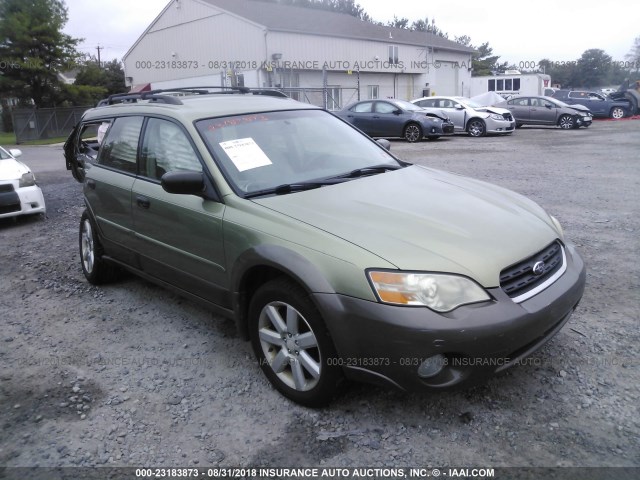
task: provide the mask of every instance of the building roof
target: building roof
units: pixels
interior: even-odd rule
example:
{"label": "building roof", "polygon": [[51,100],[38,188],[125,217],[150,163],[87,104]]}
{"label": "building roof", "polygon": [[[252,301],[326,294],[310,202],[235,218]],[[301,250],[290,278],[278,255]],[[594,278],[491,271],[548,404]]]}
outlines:
{"label": "building roof", "polygon": [[429,32],[421,32],[379,25],[361,20],[348,14],[337,13],[313,8],[300,7],[253,0],[204,0],[204,2],[263,26],[272,31],[288,32],[329,36],[363,40],[390,42],[396,44],[405,44],[430,47],[461,52],[471,53],[475,50]]}

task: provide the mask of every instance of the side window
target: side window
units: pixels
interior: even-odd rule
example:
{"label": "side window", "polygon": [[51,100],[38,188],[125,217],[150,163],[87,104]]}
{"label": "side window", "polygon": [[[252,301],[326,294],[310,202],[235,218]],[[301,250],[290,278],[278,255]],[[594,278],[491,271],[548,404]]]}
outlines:
{"label": "side window", "polygon": [[130,117],[123,117],[116,119],[109,130],[101,149],[98,164],[110,167],[130,173],[137,173],[137,150],[140,133],[144,117],[136,116]]}
{"label": "side window", "polygon": [[184,131],[175,123],[165,120],[154,118],[150,118],[147,123],[143,140],[141,158],[140,174],[149,178],[160,179],[164,173],[172,171],[202,171],[202,167],[196,154]]}
{"label": "side window", "polygon": [[429,100],[422,100],[418,102],[416,102],[417,105],[421,107],[435,107],[436,101],[432,99],[427,99]]}
{"label": "side window", "polygon": [[91,159],[95,160],[106,133],[111,124],[111,120],[106,120],[102,121],[82,124],[77,144],[77,153],[87,156]]}
{"label": "side window", "polygon": [[515,105],[522,106],[527,106],[528,104],[529,99],[527,98],[518,98],[520,99],[513,100],[509,102]]}
{"label": "side window", "polygon": [[394,105],[386,102],[377,102],[375,106],[375,112],[378,113],[386,113],[384,114],[392,113],[399,108]]}
{"label": "side window", "polygon": [[535,98],[531,98],[531,106],[536,107],[542,107],[543,105],[541,101],[539,99]]}
{"label": "side window", "polygon": [[356,105],[350,110],[356,113],[371,113],[372,109],[373,102],[365,102]]}

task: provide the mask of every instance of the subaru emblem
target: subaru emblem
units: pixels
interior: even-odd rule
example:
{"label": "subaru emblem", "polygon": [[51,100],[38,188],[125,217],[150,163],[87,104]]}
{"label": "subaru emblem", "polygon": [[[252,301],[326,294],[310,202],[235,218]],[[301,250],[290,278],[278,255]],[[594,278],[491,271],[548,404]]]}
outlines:
{"label": "subaru emblem", "polygon": [[535,263],[532,269],[533,273],[538,276],[543,274],[544,272],[545,267],[545,263],[541,261]]}

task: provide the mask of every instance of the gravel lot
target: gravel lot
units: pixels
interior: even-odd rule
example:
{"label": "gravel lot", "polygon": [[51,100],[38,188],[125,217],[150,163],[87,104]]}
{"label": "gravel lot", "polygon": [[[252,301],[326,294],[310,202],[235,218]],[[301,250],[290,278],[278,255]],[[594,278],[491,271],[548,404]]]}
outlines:
{"label": "gravel lot", "polygon": [[80,186],[65,169],[61,146],[23,147],[23,160],[32,167],[44,192],[48,209],[47,217],[0,221],[0,325],[0,478],[3,466],[233,466],[248,467],[354,466],[487,467],[514,466],[640,466],[639,288],[640,121],[598,121],[588,129],[572,130],[524,127],[510,137],[473,139],[463,136],[413,144],[392,140],[392,151],[403,159],[486,180],[530,196],[560,220],[568,238],[578,244],[588,266],[587,290],[579,308],[565,328],[527,363],[472,389],[432,394],[407,394],[354,383],[326,410],[309,410],[290,403],[272,389],[254,361],[250,344],[239,339],[231,321],[217,318],[205,309],[133,276],[100,289],[89,285],[82,275],[78,254],[78,225],[83,206]]}

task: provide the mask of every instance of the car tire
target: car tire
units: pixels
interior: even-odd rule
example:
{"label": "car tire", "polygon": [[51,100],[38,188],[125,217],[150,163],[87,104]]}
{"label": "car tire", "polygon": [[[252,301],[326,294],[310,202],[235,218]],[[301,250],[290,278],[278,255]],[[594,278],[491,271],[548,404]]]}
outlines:
{"label": "car tire", "polygon": [[338,364],[336,350],[320,314],[308,295],[300,286],[286,278],[282,277],[268,282],[259,288],[250,301],[248,318],[250,338],[254,352],[265,375],[275,388],[286,397],[299,404],[313,408],[317,408],[328,404],[337,392],[343,377],[341,368]]}
{"label": "car tire", "polygon": [[97,285],[107,283],[116,279],[118,271],[117,266],[108,262],[103,259],[103,255],[104,251],[97,235],[97,231],[94,223],[86,209],[81,216],[79,235],[79,246],[82,270],[87,280],[92,284]]}
{"label": "car tire", "polygon": [[467,131],[470,136],[475,137],[480,137],[486,135],[486,125],[483,120],[478,118],[470,119],[467,125]]}
{"label": "car tire", "polygon": [[558,120],[558,126],[562,129],[572,129],[574,128],[576,123],[574,117],[570,115],[566,114],[560,116]]}
{"label": "car tire", "polygon": [[613,107],[610,112],[609,117],[615,119],[620,119],[625,117],[626,116],[626,112],[624,108],[620,107]]}
{"label": "car tire", "polygon": [[423,137],[423,132],[421,126],[416,123],[408,123],[404,129],[403,136],[408,142],[413,143],[420,141]]}

